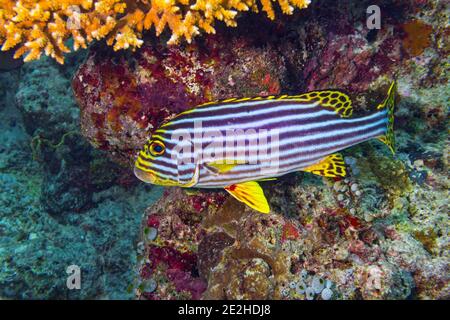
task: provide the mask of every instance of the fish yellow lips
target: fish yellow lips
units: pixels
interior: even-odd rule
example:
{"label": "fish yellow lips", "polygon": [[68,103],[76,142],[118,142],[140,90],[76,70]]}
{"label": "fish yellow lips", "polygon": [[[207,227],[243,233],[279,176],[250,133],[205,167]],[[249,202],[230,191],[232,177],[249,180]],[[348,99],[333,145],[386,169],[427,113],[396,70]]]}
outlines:
{"label": "fish yellow lips", "polygon": [[193,186],[198,183],[200,170],[197,164],[192,177],[189,181],[183,183],[183,182],[172,180],[159,178],[156,174],[147,171],[142,169],[136,164],[134,168],[134,173],[137,178],[144,182],[154,184],[166,186],[177,186],[182,187],[189,188]]}
{"label": "fish yellow lips", "polygon": [[154,184],[156,181],[156,176],[153,174],[142,170],[137,167],[134,167],[134,173],[137,178],[144,182],[150,183]]}

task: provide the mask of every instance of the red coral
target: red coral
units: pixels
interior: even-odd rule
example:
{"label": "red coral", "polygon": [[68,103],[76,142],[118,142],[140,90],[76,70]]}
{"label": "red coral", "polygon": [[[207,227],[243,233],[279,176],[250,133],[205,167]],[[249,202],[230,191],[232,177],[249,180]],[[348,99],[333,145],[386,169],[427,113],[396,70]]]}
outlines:
{"label": "red coral", "polygon": [[381,75],[390,73],[392,69],[401,59],[401,42],[398,38],[390,37],[383,35],[385,40],[376,44],[370,44],[364,35],[355,30],[356,34],[350,35],[342,35],[330,34],[327,40],[327,44],[321,53],[311,58],[307,63],[303,71],[303,75],[307,81],[307,90],[312,90],[332,88],[338,88],[358,93],[362,93],[366,91],[374,80]]}
{"label": "red coral", "polygon": [[339,221],[339,226],[341,234],[344,234],[347,229],[350,229],[356,231],[360,230],[363,226],[361,220],[354,216],[348,214],[344,214]]}
{"label": "red coral", "polygon": [[153,270],[162,265],[167,269],[166,273],[167,279],[171,281],[178,293],[179,292],[189,292],[192,299],[200,299],[201,295],[206,290],[207,285],[203,280],[199,278],[197,266],[197,255],[190,252],[180,252],[173,248],[166,246],[165,247],[149,246],[149,258],[152,263],[152,268]]}
{"label": "red coral", "polygon": [[281,241],[283,242],[287,240],[295,240],[299,238],[299,232],[296,226],[293,224],[289,222],[287,222],[283,227]]}
{"label": "red coral", "polygon": [[149,279],[151,277],[152,273],[152,266],[149,264],[147,263],[143,265],[140,271],[140,274],[141,278],[145,279]]}
{"label": "red coral", "polygon": [[152,263],[152,267],[153,269],[157,268],[160,264],[164,264],[168,269],[172,269],[176,270],[190,272],[195,274],[197,266],[197,257],[195,254],[187,252],[182,253],[173,248],[168,246],[164,247],[150,246],[149,249],[149,258]]}
{"label": "red coral", "polygon": [[193,278],[190,273],[178,270],[171,269],[167,271],[167,276],[169,280],[173,283],[177,291],[180,292],[186,291],[191,293],[191,298],[194,300],[199,300],[202,296],[203,292],[207,289],[207,283],[199,278]]}
{"label": "red coral", "polygon": [[160,221],[158,216],[153,214],[151,215],[149,215],[147,221],[147,226],[149,227],[158,228],[160,224]]}
{"label": "red coral", "polygon": [[355,240],[350,243],[349,248],[348,247],[349,252],[353,253],[361,257],[365,255],[366,249],[366,247],[363,241],[359,240]]}
{"label": "red coral", "polygon": [[192,196],[189,199],[190,204],[193,208],[196,211],[200,213],[201,212],[205,211],[210,205],[214,205],[221,206],[225,200],[226,198],[223,193],[215,192],[217,193],[203,193],[198,195]]}

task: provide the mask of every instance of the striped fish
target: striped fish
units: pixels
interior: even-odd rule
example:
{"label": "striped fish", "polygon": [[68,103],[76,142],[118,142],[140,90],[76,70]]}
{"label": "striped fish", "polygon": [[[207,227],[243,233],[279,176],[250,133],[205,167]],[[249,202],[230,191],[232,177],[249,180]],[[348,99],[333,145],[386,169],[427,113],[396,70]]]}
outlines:
{"label": "striped fish", "polygon": [[352,117],[352,101],[345,93],[334,90],[315,91],[293,96],[288,95],[250,98],[230,99],[207,103],[181,113],[163,125],[154,132],[137,157],[134,170],[136,176],[142,181],[159,185],[202,188],[223,188],[236,198],[257,211],[268,213],[270,208],[258,181],[274,178],[296,171],[304,171],[327,177],[344,177],[346,173],[343,157],[338,151],[374,138],[381,139],[394,153],[393,115],[396,84],[393,82],[384,101],[378,105],[377,110],[367,116],[359,117]]}

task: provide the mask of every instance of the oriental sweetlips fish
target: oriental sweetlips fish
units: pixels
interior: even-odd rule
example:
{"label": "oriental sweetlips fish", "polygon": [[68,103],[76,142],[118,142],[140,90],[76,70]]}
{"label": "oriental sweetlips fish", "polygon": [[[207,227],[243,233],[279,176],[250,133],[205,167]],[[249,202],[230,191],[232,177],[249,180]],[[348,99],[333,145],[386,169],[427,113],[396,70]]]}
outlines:
{"label": "oriental sweetlips fish", "polygon": [[167,186],[177,186],[189,188],[223,188],[234,197],[257,211],[268,213],[270,209],[266,198],[258,181],[269,180],[296,171],[304,171],[326,177],[343,177],[347,174],[342,154],[336,152],[354,145],[376,138],[385,143],[394,154],[394,134],[393,130],[396,83],[394,81],[388,91],[387,97],[379,104],[373,113],[360,117],[352,117],[352,102],[347,94],[336,90],[315,91],[291,96],[286,95],[250,98],[237,98],[210,102],[180,113],[154,131],[149,140],[139,153],[134,170],[136,177],[145,182]]}

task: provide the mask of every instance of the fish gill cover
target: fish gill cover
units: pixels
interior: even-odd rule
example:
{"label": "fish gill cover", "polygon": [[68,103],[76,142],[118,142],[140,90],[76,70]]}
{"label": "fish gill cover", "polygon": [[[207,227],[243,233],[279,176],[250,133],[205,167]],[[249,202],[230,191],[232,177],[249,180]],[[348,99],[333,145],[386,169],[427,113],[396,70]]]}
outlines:
{"label": "fish gill cover", "polygon": [[[378,2],[382,15],[380,29],[369,29],[366,23],[370,1],[314,1],[305,9],[270,21],[265,14],[236,15],[236,29],[215,24],[216,34],[207,34],[168,46],[171,35],[155,37],[152,31],[135,39],[144,40],[139,49],[116,51],[101,41],[85,50],[65,54],[62,66],[46,56],[0,74],[0,137],[0,298],[19,299],[83,299],[88,298],[133,299],[449,299],[448,144],[448,62],[449,52],[448,3],[434,0],[384,1]],[[181,112],[204,103],[238,97],[257,97],[291,95],[332,88],[346,93],[352,100],[354,117],[372,113],[385,98],[392,80],[397,79],[395,115],[396,156],[379,141],[366,142],[343,151],[346,177],[328,178],[300,172],[260,183],[271,209],[269,215],[259,214],[224,191],[163,188],[140,183],[131,171],[137,155],[155,130]],[[80,289],[67,287],[69,266],[79,266],[81,274]],[[78,2],[82,13],[92,13],[96,3],[125,3],[117,1]],[[30,10],[32,1],[2,2],[11,13],[16,4]],[[20,41],[11,53],[25,44],[29,29],[25,29]],[[114,45],[118,34],[111,33]],[[114,17],[126,17],[125,12]],[[14,23],[0,24],[13,27]]]}

